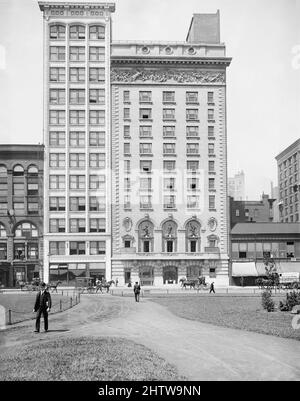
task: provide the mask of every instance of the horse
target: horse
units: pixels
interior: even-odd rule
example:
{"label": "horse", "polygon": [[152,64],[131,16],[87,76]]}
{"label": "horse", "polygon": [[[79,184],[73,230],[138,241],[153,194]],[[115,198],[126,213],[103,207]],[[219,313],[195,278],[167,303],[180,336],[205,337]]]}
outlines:
{"label": "horse", "polygon": [[56,293],[58,292],[57,289],[58,285],[62,283],[61,281],[57,281],[56,283],[52,282],[54,283],[49,283],[48,288],[49,286],[50,291],[52,289],[51,293],[52,291],[53,293],[55,289]]}
{"label": "horse", "polygon": [[182,288],[186,288],[185,289],[189,286],[191,290],[192,288],[195,289],[196,285],[198,286],[199,284],[199,280],[197,279],[185,279],[187,280],[183,280],[181,281],[182,285]]}
{"label": "horse", "polygon": [[107,290],[107,294],[108,293],[111,285],[116,283],[115,282],[114,280],[111,280],[103,283],[101,282],[97,284],[96,285],[96,293],[97,293],[99,289],[102,294],[103,292],[102,290],[103,288]]}

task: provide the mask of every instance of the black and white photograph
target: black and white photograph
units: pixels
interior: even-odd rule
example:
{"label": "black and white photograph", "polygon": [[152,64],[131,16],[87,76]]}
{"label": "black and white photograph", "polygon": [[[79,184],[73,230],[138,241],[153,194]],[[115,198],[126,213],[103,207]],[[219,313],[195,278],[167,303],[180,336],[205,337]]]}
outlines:
{"label": "black and white photograph", "polygon": [[[232,382],[241,382],[300,381],[300,0],[117,0],[109,2],[98,0],[0,0],[0,382],[76,382],[96,382],[96,387],[86,389],[86,396],[131,398],[143,396],[180,396],[197,397],[214,394],[211,382]],[[68,386],[64,388],[76,396],[77,387]]]}

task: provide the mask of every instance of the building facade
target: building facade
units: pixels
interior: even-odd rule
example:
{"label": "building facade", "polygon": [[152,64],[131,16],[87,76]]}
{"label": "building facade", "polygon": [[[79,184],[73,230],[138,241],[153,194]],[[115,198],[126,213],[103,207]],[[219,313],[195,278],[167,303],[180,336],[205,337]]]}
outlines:
{"label": "building facade", "polygon": [[0,286],[11,287],[16,286],[21,282],[31,281],[35,277],[43,277],[43,161],[44,147],[40,145],[0,145]]}
{"label": "building facade", "polygon": [[199,25],[199,14],[193,16],[186,42],[112,42],[111,62],[112,108],[112,170],[113,174],[112,211],[112,279],[118,278],[120,284],[138,281],[143,285],[159,285],[179,282],[180,278],[205,276],[221,284],[228,284],[228,257],[226,115],[226,69],[232,60],[226,57],[225,46],[219,39],[219,14],[206,15],[209,23]]}
{"label": "building facade", "polygon": [[300,232],[298,223],[278,223],[266,222],[264,223],[238,223],[231,229],[231,247],[230,251],[231,261],[231,284],[237,285],[241,285],[241,277],[243,277],[244,284],[254,285],[257,277],[266,275],[265,265],[264,261],[273,260],[275,263],[276,269],[279,274],[285,272],[300,272]]}
{"label": "building facade", "polygon": [[85,276],[110,278],[111,274],[111,216],[110,141],[110,60],[111,38],[111,14],[115,9],[114,3],[80,3],[38,2],[43,13],[44,29],[44,133],[45,153],[44,208],[45,282],[59,280],[68,285],[74,284],[76,277]]}
{"label": "building facade", "polygon": [[241,171],[237,173],[232,177],[228,177],[228,188],[229,196],[233,197],[234,200],[240,201],[245,200],[245,175],[243,171]]}
{"label": "building facade", "polygon": [[279,200],[278,204],[279,212],[279,217],[281,222],[299,222],[299,207],[300,185],[299,173],[300,167],[300,138],[280,153],[276,158],[278,169],[278,182]]}
{"label": "building facade", "polygon": [[231,229],[236,223],[249,222],[274,222],[274,205],[275,199],[270,199],[269,195],[263,194],[260,201],[250,201],[246,200],[236,201],[231,196],[229,200],[230,206],[230,223]]}

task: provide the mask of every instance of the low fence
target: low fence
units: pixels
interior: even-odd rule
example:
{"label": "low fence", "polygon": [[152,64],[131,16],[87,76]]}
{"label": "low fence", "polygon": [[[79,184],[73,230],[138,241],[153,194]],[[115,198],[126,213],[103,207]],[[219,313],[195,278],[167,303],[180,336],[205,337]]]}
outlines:
{"label": "low fence", "polygon": [[[52,303],[51,311],[50,311],[49,315],[56,314],[64,311],[70,309],[80,303],[80,293],[75,293],[73,292],[72,296],[65,295],[63,299],[59,299],[59,301]],[[30,311],[26,311],[15,310],[11,308],[6,308],[6,325],[11,325],[22,322],[35,319],[36,317],[32,309]],[[63,296],[64,291],[62,291]]]}

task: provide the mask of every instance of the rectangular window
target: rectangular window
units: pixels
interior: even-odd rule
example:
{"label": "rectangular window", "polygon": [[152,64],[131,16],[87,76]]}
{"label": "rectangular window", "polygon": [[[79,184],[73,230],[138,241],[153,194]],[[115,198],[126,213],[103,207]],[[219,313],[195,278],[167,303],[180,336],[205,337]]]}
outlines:
{"label": "rectangular window", "polygon": [[215,209],[215,196],[213,195],[209,195],[209,210]]}
{"label": "rectangular window", "polygon": [[105,189],[105,176],[103,175],[90,175],[89,180],[89,188],[91,189],[95,189],[104,191]]}
{"label": "rectangular window", "polygon": [[7,244],[5,243],[0,243],[0,260],[6,260],[7,258]]}
{"label": "rectangular window", "polygon": [[187,154],[199,154],[199,144],[197,143],[188,143],[187,146]]}
{"label": "rectangular window", "polygon": [[214,145],[213,143],[209,143],[208,146],[208,153],[209,155],[213,155],[215,154],[215,150]]}
{"label": "rectangular window", "polygon": [[140,103],[147,102],[145,103],[150,102],[152,101],[152,92],[150,91],[140,91],[139,94],[139,101]]}
{"label": "rectangular window", "polygon": [[83,46],[70,46],[70,61],[85,61],[85,47]]}
{"label": "rectangular window", "polygon": [[70,110],[70,115],[69,119],[70,125],[84,125],[85,123],[85,111],[83,110]]}
{"label": "rectangular window", "polygon": [[49,189],[51,189],[60,190],[65,189],[65,176],[63,175],[50,175],[49,178]]}
{"label": "rectangular window", "polygon": [[92,40],[101,40],[105,38],[105,26],[98,25],[94,25],[89,27],[89,38]]}
{"label": "rectangular window", "polygon": [[209,190],[214,190],[215,188],[215,179],[213,178],[209,178]]}
{"label": "rectangular window", "polygon": [[89,144],[90,146],[103,147],[101,148],[105,147],[105,132],[103,131],[91,131],[89,135]]}
{"label": "rectangular window", "polygon": [[85,89],[70,89],[70,104],[85,104]]}
{"label": "rectangular window", "polygon": [[164,143],[163,146],[163,153],[166,154],[175,154],[175,143]]}
{"label": "rectangular window", "polygon": [[199,179],[195,177],[191,177],[193,178],[188,178],[187,181],[187,188],[188,190],[192,190],[194,191],[199,189]]}
{"label": "rectangular window", "polygon": [[174,209],[175,207],[175,195],[167,195],[169,196],[164,196],[164,208],[167,209]]}
{"label": "rectangular window", "polygon": [[81,40],[85,39],[85,26],[79,25],[73,25],[75,26],[70,26],[69,37],[72,40]]}
{"label": "rectangular window", "polygon": [[140,190],[151,191],[152,187],[152,182],[151,178],[140,178]]}
{"label": "rectangular window", "polygon": [[187,170],[190,172],[195,172],[199,170],[199,161],[187,161]]}
{"label": "rectangular window", "polygon": [[171,177],[172,178],[164,178],[164,190],[173,191],[174,191],[175,187],[175,178]]}
{"label": "rectangular window", "polygon": [[72,168],[85,168],[85,154],[83,153],[70,153],[69,158],[69,167]]}
{"label": "rectangular window", "polygon": [[90,232],[105,232],[106,228],[106,223],[105,218],[92,218],[94,219],[90,219]]}
{"label": "rectangular window", "polygon": [[49,133],[49,146],[52,147],[64,147],[65,145],[65,132],[52,131],[50,132]]}
{"label": "rectangular window", "polygon": [[130,201],[130,195],[125,195],[124,198],[124,209],[130,209],[131,206]]}
{"label": "rectangular window", "polygon": [[147,138],[152,137],[152,126],[140,126],[139,128],[139,132],[140,138]]}
{"label": "rectangular window", "polygon": [[105,79],[105,69],[103,68],[90,68],[89,71],[89,81],[92,82],[103,82]]}
{"label": "rectangular window", "polygon": [[50,219],[49,222],[49,229],[50,233],[65,232],[65,219]]}
{"label": "rectangular window", "polygon": [[104,104],[105,102],[105,90],[103,89],[90,89],[89,92],[89,103],[92,104]]}
{"label": "rectangular window", "polygon": [[163,161],[163,168],[165,172],[175,171],[176,162],[174,161]]}
{"label": "rectangular window", "polygon": [[106,249],[106,245],[105,241],[91,241],[90,244],[90,255],[94,255],[105,254]]}
{"label": "rectangular window", "polygon": [[80,242],[70,241],[70,255],[85,255],[85,242]]}
{"label": "rectangular window", "polygon": [[152,144],[150,143],[140,143],[140,154],[152,154]]}
{"label": "rectangular window", "polygon": [[163,91],[163,103],[174,103],[175,101],[175,91]]}
{"label": "rectangular window", "polygon": [[214,126],[208,126],[208,137],[214,137],[215,135]]}
{"label": "rectangular window", "polygon": [[72,233],[85,232],[86,230],[86,224],[85,219],[79,219],[71,218],[70,221],[70,232]]}
{"label": "rectangular window", "polygon": [[129,119],[130,119],[130,108],[124,108],[123,111],[123,116],[124,120]]}
{"label": "rectangular window", "polygon": [[125,125],[123,128],[123,134],[124,138],[130,138],[130,127],[129,125]]}
{"label": "rectangular window", "polygon": [[214,92],[208,92],[207,95],[207,103],[210,104],[214,104]]}
{"label": "rectangular window", "polygon": [[50,72],[49,76],[50,82],[65,82],[65,68],[63,67],[50,67]]}
{"label": "rectangular window", "polygon": [[131,186],[130,178],[126,177],[128,178],[124,178],[124,191],[130,191],[130,184]]}
{"label": "rectangular window", "polygon": [[163,137],[166,138],[174,138],[175,136],[175,126],[163,126]]}
{"label": "rectangular window", "polygon": [[175,120],[175,109],[168,109],[164,108],[163,111],[163,120]]}
{"label": "rectangular window", "polygon": [[49,115],[49,124],[52,125],[64,125],[65,123],[65,111],[63,110],[50,110]]}
{"label": "rectangular window", "polygon": [[199,136],[199,127],[197,126],[187,126],[186,129],[186,136],[189,137],[193,137],[198,138]]}
{"label": "rectangular window", "polygon": [[24,196],[25,194],[25,188],[24,183],[13,183],[13,195]]}
{"label": "rectangular window", "polygon": [[49,200],[49,210],[52,211],[65,211],[65,197],[50,197]]}
{"label": "rectangular window", "polygon": [[130,155],[130,143],[124,143],[124,155]]}
{"label": "rectangular window", "polygon": [[63,104],[65,103],[65,89],[50,89],[49,98],[49,102],[54,105]]}
{"label": "rectangular window", "polygon": [[187,197],[187,208],[192,209],[198,209],[199,207],[199,196],[193,195]]}
{"label": "rectangular window", "polygon": [[55,26],[50,26],[50,39],[65,39],[65,26],[61,25],[53,25]]}
{"label": "rectangular window", "polygon": [[140,110],[139,108],[139,118],[143,120],[151,119],[152,117],[152,110],[150,109],[141,108]]}
{"label": "rectangular window", "polygon": [[208,109],[208,121],[214,121],[214,109]]}
{"label": "rectangular window", "polygon": [[49,244],[49,249],[50,255],[65,255],[65,241],[50,241]]}
{"label": "rectangular window", "polygon": [[85,132],[75,131],[71,131],[69,135],[69,143],[70,147],[84,147],[85,145]]}
{"label": "rectangular window", "polygon": [[105,212],[106,208],[106,200],[104,195],[100,196],[91,196],[89,199],[89,209],[90,211]]}
{"label": "rectangular window", "polygon": [[208,164],[208,168],[209,166],[208,171],[211,172],[215,172],[215,162],[213,161],[209,161]]}
{"label": "rectangular window", "polygon": [[24,215],[25,213],[25,206],[23,202],[14,202],[13,204],[13,208],[16,215]]}
{"label": "rectangular window", "polygon": [[50,61],[65,61],[65,46],[50,46]]}
{"label": "rectangular window", "polygon": [[84,190],[85,188],[85,176],[83,175],[70,175],[69,177],[69,181],[70,189],[80,190]]}
{"label": "rectangular window", "polygon": [[89,115],[89,123],[92,125],[104,125],[105,123],[105,110],[90,110]]}
{"label": "rectangular window", "polygon": [[130,91],[126,90],[124,91],[123,92],[123,102],[125,103],[129,103],[130,101]]}
{"label": "rectangular window", "polygon": [[105,154],[103,153],[90,153],[89,158],[89,166],[92,168],[97,168],[104,169],[105,167]]}
{"label": "rectangular window", "polygon": [[198,103],[198,92],[186,92],[186,103]]}
{"label": "rectangular window", "polygon": [[105,47],[100,47],[92,46],[90,47],[89,48],[89,61],[104,62],[105,60]]}
{"label": "rectangular window", "polygon": [[85,68],[83,67],[71,67],[70,70],[70,82],[85,82]]}
{"label": "rectangular window", "polygon": [[65,166],[65,153],[50,153],[49,156],[49,167],[54,168],[64,168]]}
{"label": "rectangular window", "polygon": [[124,160],[124,172],[127,174],[129,174],[131,170],[130,164],[130,160]]}
{"label": "rectangular window", "polygon": [[140,161],[140,170],[141,172],[150,173],[152,170],[152,161],[144,160],[146,161]]}
{"label": "rectangular window", "polygon": [[151,195],[141,195],[140,198],[140,209],[151,209],[152,207],[152,199]]}
{"label": "rectangular window", "polygon": [[189,121],[198,121],[198,109],[186,109],[186,120]]}

